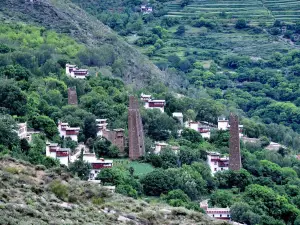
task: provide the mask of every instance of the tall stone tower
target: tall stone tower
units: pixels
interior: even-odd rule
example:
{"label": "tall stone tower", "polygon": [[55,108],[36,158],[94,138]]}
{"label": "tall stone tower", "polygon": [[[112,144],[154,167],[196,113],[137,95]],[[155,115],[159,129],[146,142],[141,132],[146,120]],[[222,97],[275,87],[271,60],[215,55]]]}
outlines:
{"label": "tall stone tower", "polygon": [[234,170],[240,170],[242,167],[241,160],[240,147],[239,128],[239,123],[238,116],[231,113],[230,116],[229,120],[230,126],[230,139],[229,146],[230,150],[229,155],[229,169]]}
{"label": "tall stone tower", "polygon": [[72,87],[68,88],[68,104],[71,105],[78,105],[78,100],[77,96],[76,87]]}
{"label": "tall stone tower", "polygon": [[143,127],[141,118],[138,105],[138,101],[133,97],[135,96],[130,96],[129,99],[128,121],[128,126],[129,146],[129,158],[133,160],[138,158],[145,154],[144,138]]}

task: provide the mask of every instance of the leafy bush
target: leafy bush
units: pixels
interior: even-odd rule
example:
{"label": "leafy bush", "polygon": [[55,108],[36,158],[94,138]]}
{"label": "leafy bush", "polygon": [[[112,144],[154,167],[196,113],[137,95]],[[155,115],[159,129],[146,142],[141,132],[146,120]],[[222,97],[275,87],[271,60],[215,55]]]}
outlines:
{"label": "leafy bush", "polygon": [[138,196],[138,194],[136,190],[131,187],[133,186],[127,185],[119,185],[118,187],[117,185],[116,192],[127,196],[132,197],[136,199]]}
{"label": "leafy bush", "polygon": [[105,200],[103,198],[99,197],[93,197],[92,199],[92,203],[95,205],[101,205],[105,203]]}
{"label": "leafy bush", "polygon": [[4,168],[5,171],[13,174],[18,174],[22,171],[20,169],[13,167],[8,167]]}
{"label": "leafy bush", "polygon": [[54,181],[50,184],[50,189],[59,199],[64,200],[68,197],[69,191],[68,187],[65,185],[60,182],[62,181],[56,180]]}

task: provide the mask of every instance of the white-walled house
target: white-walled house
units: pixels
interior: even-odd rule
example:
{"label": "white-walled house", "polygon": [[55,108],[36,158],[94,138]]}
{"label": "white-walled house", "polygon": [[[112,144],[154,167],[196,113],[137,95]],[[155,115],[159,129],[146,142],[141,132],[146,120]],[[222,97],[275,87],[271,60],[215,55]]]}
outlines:
{"label": "white-walled house", "polygon": [[146,95],[142,93],[141,96],[141,100],[144,101],[144,108],[148,109],[152,109],[156,108],[160,110],[163,114],[164,111],[164,108],[166,103],[165,100],[152,100],[151,95]]}
{"label": "white-walled house", "polygon": [[229,157],[221,157],[221,154],[216,152],[207,152],[207,162],[210,168],[213,175],[217,172],[219,171],[223,171],[228,170],[229,162]]}
{"label": "white-walled house", "polygon": [[70,127],[68,123],[63,123],[65,122],[58,121],[58,129],[60,137],[68,138],[68,136],[72,140],[77,142],[78,140],[78,138],[80,127]]}
{"label": "white-walled house", "polygon": [[176,112],[172,113],[172,115],[173,117],[178,119],[180,122],[182,126],[183,124],[183,114],[180,112]]}
{"label": "white-walled house", "polygon": [[69,165],[69,161],[70,153],[71,152],[70,148],[60,148],[60,146],[56,143],[47,143],[46,146],[46,156],[57,159],[60,161],[60,164],[68,166]]}
{"label": "white-walled house", "polygon": [[92,168],[89,175],[89,180],[96,180],[94,179],[98,176],[96,175],[102,170],[100,169],[108,168],[112,168],[113,166],[113,160],[106,160],[103,158],[97,159],[95,153],[84,153],[83,156],[83,160],[88,162],[91,164]]}
{"label": "white-walled house", "polygon": [[100,137],[104,136],[103,135],[103,131],[107,130],[107,124],[108,126],[107,119],[96,119],[97,132],[97,136]]}
{"label": "white-walled house", "polygon": [[[222,118],[218,118],[218,130],[229,130],[230,128],[229,120],[223,117]],[[239,125],[239,136],[242,137],[243,137],[243,125]]]}
{"label": "white-walled house", "polygon": [[27,123],[26,122],[24,123],[18,123],[18,128],[17,132],[19,139],[26,139],[30,144],[32,140],[32,136],[33,134],[37,134],[41,133],[38,131],[36,131],[32,129],[30,129],[27,127]]}
{"label": "white-walled house", "polygon": [[88,70],[86,69],[79,69],[75,66],[77,65],[66,64],[66,75],[67,75],[73,78],[78,79],[85,79],[88,75]]}
{"label": "white-walled house", "polygon": [[230,208],[210,208],[209,209],[207,200],[204,201],[200,203],[200,208],[201,208],[205,211],[207,215],[213,218],[221,220],[230,221],[231,219],[231,217]]}
{"label": "white-walled house", "polygon": [[201,123],[202,122],[188,121],[190,122],[186,122],[185,125],[186,128],[192,129],[200,133],[203,138],[205,138],[210,139],[211,131],[211,127],[209,125]]}
{"label": "white-walled house", "polygon": [[155,142],[155,147],[154,152],[155,154],[159,154],[163,148],[164,148],[170,145],[164,142]]}

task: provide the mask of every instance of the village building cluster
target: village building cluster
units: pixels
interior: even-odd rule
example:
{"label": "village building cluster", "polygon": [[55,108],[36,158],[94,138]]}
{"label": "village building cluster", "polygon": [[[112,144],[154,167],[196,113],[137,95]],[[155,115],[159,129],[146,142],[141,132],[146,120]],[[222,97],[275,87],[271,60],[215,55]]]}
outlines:
{"label": "village building cluster", "polygon": [[69,138],[74,141],[78,142],[78,137],[80,129],[80,127],[70,127],[68,123],[63,123],[65,122],[58,121],[58,126],[59,136],[62,138]]}
{"label": "village building cluster", "polygon": [[79,69],[76,65],[66,64],[66,75],[67,75],[73,78],[78,79],[85,79],[88,75],[88,69]]}
{"label": "village building cluster", "polygon": [[32,136],[35,134],[39,134],[40,132],[33,129],[29,129],[26,122],[24,123],[20,123],[18,124],[18,128],[17,133],[19,138],[22,139],[26,139],[30,144],[32,141]]}
{"label": "village building cluster", "polygon": [[[230,130],[230,127],[229,120],[223,117],[222,118],[218,118],[218,124],[217,126],[211,123],[204,121],[188,121],[185,123],[185,127],[188,128],[192,129],[200,133],[203,138],[210,139],[211,133],[211,132],[213,129],[224,130]],[[239,125],[239,136],[242,137],[243,137],[243,125]]]}
{"label": "village building cluster", "polygon": [[165,100],[153,100],[151,95],[146,95],[142,93],[141,95],[141,99],[144,103],[144,108],[149,109],[155,109],[153,108],[159,109],[162,113],[164,112],[164,108],[166,103]]}

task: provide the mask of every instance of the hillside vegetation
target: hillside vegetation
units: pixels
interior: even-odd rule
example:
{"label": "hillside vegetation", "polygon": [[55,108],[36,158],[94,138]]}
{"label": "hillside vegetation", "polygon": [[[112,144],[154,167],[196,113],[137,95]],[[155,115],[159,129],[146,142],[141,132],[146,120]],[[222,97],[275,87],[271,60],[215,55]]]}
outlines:
{"label": "hillside vegetation", "polygon": [[101,186],[76,179],[62,169],[52,170],[47,170],[42,166],[36,166],[9,158],[0,158],[0,209],[1,211],[0,224],[4,225],[27,224],[32,224],[41,225],[46,224],[113,224],[142,224],[146,225],[155,224],[193,224],[210,225],[215,224],[224,225],[228,224],[224,222],[213,221],[201,213],[187,210],[183,208],[172,208],[166,205],[153,203],[148,203],[142,200],[135,200],[116,193],[112,194]]}
{"label": "hillside vegetation", "polygon": [[[71,36],[81,43],[86,44],[88,55],[83,63],[88,66],[94,66],[103,67],[103,71],[107,74],[119,77],[126,82],[140,87],[145,85],[154,80],[158,80],[163,81],[167,80],[166,75],[155,66],[146,58],[116,35],[106,26],[99,21],[89,15],[83,10],[68,1],[37,0],[32,2],[25,0],[4,0],[1,5],[0,11],[1,21],[6,23],[13,22],[19,22],[32,24],[55,30],[56,32],[66,34]],[[112,58],[109,62],[95,63],[92,59],[94,55],[100,54],[104,55],[104,52]],[[107,48],[109,48],[110,52],[106,52]]]}

